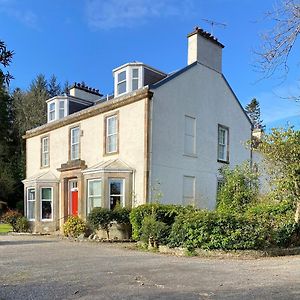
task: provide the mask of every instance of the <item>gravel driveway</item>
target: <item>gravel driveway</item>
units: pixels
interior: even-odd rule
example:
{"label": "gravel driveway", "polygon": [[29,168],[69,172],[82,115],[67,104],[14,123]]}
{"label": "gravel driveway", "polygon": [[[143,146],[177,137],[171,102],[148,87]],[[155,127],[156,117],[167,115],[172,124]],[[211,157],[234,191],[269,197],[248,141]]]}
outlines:
{"label": "gravel driveway", "polygon": [[71,242],[52,237],[44,237],[0,235],[0,299],[119,299],[300,299],[300,256],[291,256],[248,260],[228,259],[206,259],[195,257],[176,257],[124,249],[114,244],[84,243]]}

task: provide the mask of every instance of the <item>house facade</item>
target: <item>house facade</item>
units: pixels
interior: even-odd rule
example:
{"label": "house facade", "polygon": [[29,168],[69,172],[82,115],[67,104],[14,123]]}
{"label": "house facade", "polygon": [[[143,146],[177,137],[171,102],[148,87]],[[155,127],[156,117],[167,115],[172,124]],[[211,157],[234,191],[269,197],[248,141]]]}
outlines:
{"label": "house facade", "polygon": [[117,205],[133,207],[152,201],[158,197],[161,203],[190,204],[203,208],[214,209],[216,202],[217,187],[220,181],[218,169],[225,165],[233,166],[251,158],[251,152],[243,145],[251,136],[252,125],[231,88],[222,73],[222,50],[224,46],[212,36],[197,27],[188,37],[188,66],[170,75],[144,64],[136,62],[123,65],[113,70],[114,82],[114,95],[102,96],[99,91],[80,84],[74,84],[67,95],[55,97],[47,101],[49,123],[26,132],[26,178],[23,182],[25,190],[25,212],[36,232],[54,231],[59,229],[69,215],[78,215],[84,218],[95,207],[105,207],[112,209]]}

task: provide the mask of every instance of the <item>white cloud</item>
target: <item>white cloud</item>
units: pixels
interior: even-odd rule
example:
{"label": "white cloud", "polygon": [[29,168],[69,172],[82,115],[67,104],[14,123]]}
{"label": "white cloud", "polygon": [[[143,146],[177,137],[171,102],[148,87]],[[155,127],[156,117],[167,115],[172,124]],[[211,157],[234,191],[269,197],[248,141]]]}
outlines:
{"label": "white cloud", "polygon": [[192,9],[194,0],[162,0],[158,1],[154,0],[105,0],[107,1],[99,0],[88,0],[86,4],[86,14],[88,25],[94,29],[108,29],[126,27],[131,27],[149,22],[156,18],[179,17],[184,17],[193,12]]}
{"label": "white cloud", "polygon": [[33,12],[31,10],[18,8],[14,0],[0,0],[0,14],[4,14],[17,20],[27,26],[33,28],[37,29],[37,15]]}

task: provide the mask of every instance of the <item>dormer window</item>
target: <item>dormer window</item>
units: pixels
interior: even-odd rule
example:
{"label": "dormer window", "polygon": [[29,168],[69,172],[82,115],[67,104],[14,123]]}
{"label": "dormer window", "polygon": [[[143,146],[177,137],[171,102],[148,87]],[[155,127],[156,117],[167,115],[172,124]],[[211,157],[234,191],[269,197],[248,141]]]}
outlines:
{"label": "dormer window", "polygon": [[65,117],[65,100],[60,100],[59,103],[59,119],[60,119],[64,117]]}
{"label": "dormer window", "polygon": [[53,102],[49,104],[49,121],[51,121],[55,120],[55,102]]}
{"label": "dormer window", "polygon": [[126,93],[126,71],[123,71],[118,74],[118,81],[117,85],[118,95],[125,93]]}
{"label": "dormer window", "polygon": [[113,70],[114,82],[114,96],[118,97],[117,96],[132,92],[141,88],[146,85],[149,85],[157,82],[166,77],[166,74],[151,67],[139,62],[131,62],[133,63],[128,63],[117,68]]}
{"label": "dormer window", "polygon": [[133,68],[132,71],[132,91],[137,90],[139,87],[139,69],[137,68]]}

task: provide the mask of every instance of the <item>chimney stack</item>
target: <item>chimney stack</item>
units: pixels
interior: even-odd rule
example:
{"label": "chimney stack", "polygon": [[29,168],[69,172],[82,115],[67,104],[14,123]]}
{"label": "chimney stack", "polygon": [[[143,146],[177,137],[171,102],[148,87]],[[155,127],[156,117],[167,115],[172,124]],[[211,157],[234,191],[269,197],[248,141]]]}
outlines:
{"label": "chimney stack", "polygon": [[222,50],[224,47],[216,38],[209,33],[198,27],[196,27],[194,31],[188,35],[188,66],[196,61],[211,68],[220,73],[222,73]]}

